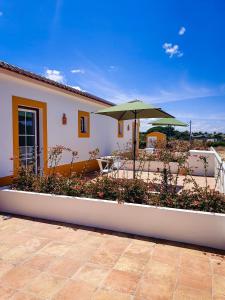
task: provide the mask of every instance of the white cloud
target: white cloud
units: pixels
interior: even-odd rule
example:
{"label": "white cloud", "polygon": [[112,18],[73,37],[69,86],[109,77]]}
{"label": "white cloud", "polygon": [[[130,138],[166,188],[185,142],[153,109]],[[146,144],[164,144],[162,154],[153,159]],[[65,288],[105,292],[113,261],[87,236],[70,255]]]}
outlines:
{"label": "white cloud", "polygon": [[185,31],[186,33],[186,28],[182,26],[179,30],[178,34],[180,35],[184,35]]}
{"label": "white cloud", "polygon": [[174,46],[172,43],[164,43],[163,46],[162,46],[165,51],[165,53],[169,55],[170,59],[171,58],[174,56],[178,57],[182,57],[183,55],[183,53],[179,50],[179,46],[175,44]]}
{"label": "white cloud", "polygon": [[72,72],[70,73],[74,73],[77,74],[78,73],[83,74],[86,72],[82,69],[74,69],[70,71]]}
{"label": "white cloud", "polygon": [[79,91],[83,91],[84,93],[84,90],[79,86],[70,86],[73,88]]}
{"label": "white cloud", "polygon": [[224,120],[211,119],[198,119],[190,118],[192,122],[192,130],[193,132],[197,131],[210,132],[224,132],[225,128],[225,125]]}
{"label": "white cloud", "polygon": [[47,78],[60,83],[64,83],[65,81],[65,79],[61,72],[57,70],[47,69],[45,72],[44,76]]}
{"label": "white cloud", "polygon": [[117,71],[118,69],[118,67],[114,65],[110,65],[109,67],[109,71]]}
{"label": "white cloud", "polygon": [[106,75],[99,67],[94,64],[90,64],[90,67],[86,73],[86,76],[81,76],[77,77],[75,84],[85,90],[106,99],[115,103],[120,103],[132,100],[133,99],[141,99],[146,102],[155,104],[186,100],[186,99],[190,99],[199,98],[224,94],[223,88],[213,87],[201,85],[195,85],[186,81],[186,79],[180,79],[174,84],[173,82],[170,84],[160,86],[152,87],[145,91],[144,93],[141,91],[132,87],[126,88],[122,85],[117,84],[114,80],[108,79]]}

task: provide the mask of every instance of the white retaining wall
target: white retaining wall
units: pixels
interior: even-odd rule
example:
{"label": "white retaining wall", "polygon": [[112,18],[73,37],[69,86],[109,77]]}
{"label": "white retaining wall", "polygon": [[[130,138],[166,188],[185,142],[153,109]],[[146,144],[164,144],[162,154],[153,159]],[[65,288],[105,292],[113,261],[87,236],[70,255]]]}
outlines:
{"label": "white retaining wall", "polygon": [[[214,176],[215,172],[215,154],[213,151],[199,150],[190,150],[190,155],[188,158],[188,165],[192,171],[192,174],[196,176],[204,176],[205,174],[204,165],[202,161],[200,160],[200,156],[204,156],[207,157],[208,166],[207,167],[207,176],[212,177]],[[163,162],[159,161],[151,161],[150,164],[147,160],[143,163],[138,162],[140,161],[136,161],[136,169],[138,170],[139,168],[143,170],[143,171],[158,172],[163,170]],[[171,170],[172,173],[176,173],[178,164],[175,162],[170,162],[170,166]],[[128,161],[124,163],[124,168],[132,170],[133,168],[133,161]]]}
{"label": "white retaining wall", "polygon": [[225,163],[221,158],[214,148],[212,146],[211,149],[214,153],[214,169],[216,184],[216,189],[220,192],[224,194],[225,194]]}
{"label": "white retaining wall", "polygon": [[207,176],[211,176],[212,177],[214,176],[215,166],[215,156],[213,151],[201,150],[190,150],[190,155],[188,159],[188,164],[191,169],[193,173],[193,175],[200,176],[204,176],[205,173],[204,166],[203,162],[200,159],[201,156],[203,156],[207,158],[208,165],[207,168]]}
{"label": "white retaining wall", "polygon": [[133,204],[120,204],[110,201],[82,198],[76,198],[65,196],[59,196],[18,191],[6,190],[0,190],[0,211],[4,212],[45,219],[95,227],[152,237],[212,247],[225,250],[225,214],[218,214],[157,207]]}

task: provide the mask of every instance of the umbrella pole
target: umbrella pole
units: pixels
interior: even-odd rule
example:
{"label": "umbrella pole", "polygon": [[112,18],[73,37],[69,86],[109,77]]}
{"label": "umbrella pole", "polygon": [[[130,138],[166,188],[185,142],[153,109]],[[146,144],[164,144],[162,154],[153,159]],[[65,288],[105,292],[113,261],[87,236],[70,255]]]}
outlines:
{"label": "umbrella pole", "polygon": [[135,113],[134,129],[134,141],[133,156],[133,179],[135,179],[136,175],[135,177],[136,169],[135,165],[136,161],[136,146],[137,142],[136,135],[136,129],[137,123],[136,125],[137,121],[136,116],[137,116],[137,112],[135,110],[134,115]]}
{"label": "umbrella pole", "polygon": [[190,119],[189,127],[190,125],[189,130],[189,141],[190,147],[191,149],[192,137],[192,122]]}

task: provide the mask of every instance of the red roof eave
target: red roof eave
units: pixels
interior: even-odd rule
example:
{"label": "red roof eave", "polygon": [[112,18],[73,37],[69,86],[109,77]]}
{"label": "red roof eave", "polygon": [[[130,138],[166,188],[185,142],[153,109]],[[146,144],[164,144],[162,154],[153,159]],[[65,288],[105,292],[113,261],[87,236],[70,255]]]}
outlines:
{"label": "red roof eave", "polygon": [[88,98],[98,102],[107,105],[112,106],[115,104],[111,102],[87,92],[81,91],[69,86],[52,80],[40,75],[34,73],[29,71],[27,71],[18,67],[7,63],[2,61],[0,61],[0,69],[2,69],[13,72],[20,75],[42,82],[61,89],[65,91],[68,91],[76,95],[80,95]]}

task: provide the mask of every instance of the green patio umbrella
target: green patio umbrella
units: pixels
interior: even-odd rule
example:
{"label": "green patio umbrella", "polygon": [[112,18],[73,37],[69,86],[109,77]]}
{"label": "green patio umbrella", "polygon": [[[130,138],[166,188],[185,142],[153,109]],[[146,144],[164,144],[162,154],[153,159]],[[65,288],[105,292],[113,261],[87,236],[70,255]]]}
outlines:
{"label": "green patio umbrella", "polygon": [[150,124],[154,125],[155,126],[178,126],[187,127],[188,125],[188,124],[181,121],[175,118],[161,118],[163,119],[159,119],[149,123]]}
{"label": "green patio umbrella", "polygon": [[[150,124],[154,126],[168,126],[168,130],[170,127],[170,126],[174,126],[187,127],[188,125],[188,124],[181,121],[175,118],[161,118],[163,119],[158,119],[154,121],[149,123]],[[168,132],[168,137],[169,135],[169,130]]]}
{"label": "green patio umbrella", "polygon": [[117,105],[101,110],[95,113],[111,117],[118,120],[129,120],[134,119],[134,135],[133,156],[133,178],[135,178],[135,171],[136,151],[136,147],[137,139],[136,135],[137,119],[150,118],[170,118],[174,117],[164,111],[160,108],[156,108],[150,104],[147,104],[139,100],[135,100],[126,103]]}

